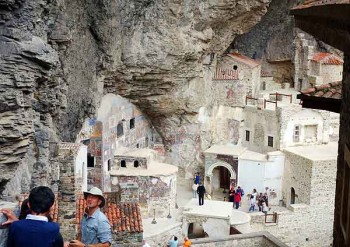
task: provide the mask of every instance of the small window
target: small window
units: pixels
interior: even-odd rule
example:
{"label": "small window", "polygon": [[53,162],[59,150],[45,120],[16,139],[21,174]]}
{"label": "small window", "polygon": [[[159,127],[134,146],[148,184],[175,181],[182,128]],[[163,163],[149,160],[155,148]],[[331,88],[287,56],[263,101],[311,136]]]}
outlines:
{"label": "small window", "polygon": [[126,161],[125,160],[121,160],[120,165],[121,163],[121,167],[126,167]]}
{"label": "small window", "polygon": [[137,160],[134,161],[134,166],[135,168],[139,167],[139,161]]}
{"label": "small window", "polygon": [[123,124],[121,123],[120,122],[117,126],[117,137],[119,137],[123,135]]}
{"label": "small window", "polygon": [[87,167],[94,167],[95,165],[95,157],[91,156],[91,153],[88,153],[87,156]]}
{"label": "small window", "polygon": [[233,70],[237,70],[238,68],[237,64],[236,66],[235,64],[233,67]]}
{"label": "small window", "polygon": [[268,136],[268,145],[269,147],[273,147],[273,137],[272,136]]}
{"label": "small window", "polygon": [[107,162],[108,167],[108,171],[112,170],[111,169],[111,161],[110,158]]}
{"label": "small window", "polygon": [[267,82],[263,81],[262,86],[262,90],[266,90],[266,83]]}
{"label": "small window", "polygon": [[297,124],[294,128],[294,134],[293,138],[294,142],[299,142],[300,140],[300,126],[298,125]]}
{"label": "small window", "polygon": [[133,129],[135,126],[135,118],[131,118],[133,119],[130,119],[130,129]]}
{"label": "small window", "polygon": [[246,130],[246,139],[245,137],[246,141],[250,141],[250,131]]}
{"label": "small window", "polygon": [[136,144],[136,148],[139,148],[139,144]]}

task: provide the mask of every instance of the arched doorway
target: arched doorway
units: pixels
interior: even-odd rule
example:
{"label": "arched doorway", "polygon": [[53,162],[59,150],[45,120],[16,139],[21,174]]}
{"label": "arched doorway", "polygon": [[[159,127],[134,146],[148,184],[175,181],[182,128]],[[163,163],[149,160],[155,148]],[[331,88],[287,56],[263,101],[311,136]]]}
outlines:
{"label": "arched doorway", "polygon": [[295,204],[295,191],[293,187],[291,187],[291,197],[290,204]]}
{"label": "arched doorway", "polygon": [[213,164],[207,169],[206,173],[207,179],[206,188],[208,188],[208,191],[212,196],[214,191],[218,191],[221,190],[221,192],[225,192],[230,189],[231,184],[235,184],[237,178],[236,177],[236,173],[233,169],[231,165],[225,162],[219,162],[214,164]]}

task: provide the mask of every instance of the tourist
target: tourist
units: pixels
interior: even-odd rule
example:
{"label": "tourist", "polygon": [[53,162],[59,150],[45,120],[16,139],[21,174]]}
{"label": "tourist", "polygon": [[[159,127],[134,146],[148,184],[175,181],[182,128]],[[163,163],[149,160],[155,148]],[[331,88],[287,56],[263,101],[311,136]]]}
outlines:
{"label": "tourist", "polygon": [[194,178],[194,182],[195,184],[199,184],[200,178],[199,173],[196,173]]}
{"label": "tourist", "polygon": [[26,210],[25,205],[27,205],[30,211],[30,213],[26,215],[26,219],[20,220],[14,218],[14,214],[4,210],[0,211],[11,218],[5,224],[12,223],[9,230],[8,239],[8,247],[35,247],[39,246],[41,247],[64,246],[63,239],[59,232],[59,227],[57,223],[49,222],[48,217],[50,210],[53,205],[55,200],[55,196],[51,189],[45,186],[39,186],[31,190],[29,195],[28,202],[22,205],[21,209],[23,209],[22,215],[24,215]]}
{"label": "tourist", "polygon": [[257,198],[259,211],[262,211],[262,205],[263,199],[263,195],[261,192]]}
{"label": "tourist", "polygon": [[253,194],[252,196],[251,194],[250,198],[250,202],[249,200],[250,204],[249,212],[254,212],[255,210],[255,206],[256,200]]}
{"label": "tourist", "polygon": [[[244,190],[239,186],[238,185],[237,192],[241,194],[241,199],[244,195]],[[241,200],[239,205],[240,207],[241,205]]]}
{"label": "tourist", "polygon": [[266,206],[269,207],[268,201],[268,197],[267,193],[264,193],[263,198],[266,203]]}
{"label": "tourist", "polygon": [[231,187],[229,191],[229,202],[235,203],[234,202],[234,197],[235,191],[233,187]]}
{"label": "tourist", "polygon": [[186,238],[185,236],[184,241],[183,247],[190,247],[192,243],[191,242],[187,236]]}
{"label": "tourist", "polygon": [[239,185],[236,191],[237,192],[241,194],[241,197],[244,196],[244,191]]}
{"label": "tourist", "polygon": [[203,183],[199,183],[199,185],[197,189],[197,191],[199,198],[199,206],[203,205],[204,203],[204,196],[206,192],[204,185],[201,184]]}
{"label": "tourist", "polygon": [[193,198],[197,198],[197,194],[198,184],[194,183],[193,183],[192,187],[193,193]]}
{"label": "tourist", "polygon": [[150,245],[145,241],[147,240],[143,240],[142,245],[143,243],[142,247],[150,247]]}
{"label": "tourist", "polygon": [[170,247],[177,247],[178,245],[178,238],[175,236],[173,236],[169,242],[168,245]]}
{"label": "tourist", "polygon": [[111,228],[110,224],[106,216],[102,213],[100,209],[105,205],[105,199],[101,190],[96,187],[92,187],[89,192],[84,192],[84,197],[86,201],[87,207],[81,221],[81,231],[78,236],[78,240],[73,240],[69,243],[69,247],[82,247],[87,246],[91,247],[95,246],[102,247],[107,247],[111,246],[112,239]]}
{"label": "tourist", "polygon": [[235,208],[238,209],[240,205],[241,199],[241,193],[240,193],[236,191],[235,196],[234,194],[234,198]]}
{"label": "tourist", "polygon": [[[18,219],[17,217],[12,210],[8,209],[2,209],[1,208],[0,213],[2,213],[7,217],[7,221],[1,224],[4,226],[4,225],[8,225],[15,221],[22,220],[26,219],[27,215],[31,214],[30,213],[30,209],[28,205],[29,198],[26,199],[22,201],[20,212],[19,215]],[[59,232],[53,246],[54,247],[68,247],[68,245],[64,243],[62,236]],[[50,215],[48,214],[46,217],[48,218],[48,222],[52,222],[52,219]]]}

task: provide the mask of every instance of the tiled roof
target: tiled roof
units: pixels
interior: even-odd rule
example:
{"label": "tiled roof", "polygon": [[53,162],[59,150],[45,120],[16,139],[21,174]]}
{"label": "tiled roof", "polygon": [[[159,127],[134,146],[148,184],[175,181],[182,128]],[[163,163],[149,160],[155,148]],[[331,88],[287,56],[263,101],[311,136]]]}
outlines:
{"label": "tiled roof", "polygon": [[343,64],[343,60],[337,56],[333,54],[324,52],[318,52],[314,54],[311,60],[322,63],[322,64],[333,65],[341,65]]}
{"label": "tiled roof", "polygon": [[260,63],[260,62],[256,60],[250,58],[246,56],[242,55],[238,53],[228,53],[230,54],[226,54],[230,57],[251,67],[253,68],[261,64]]}
{"label": "tiled roof", "polygon": [[[53,207],[51,208],[50,215],[53,221],[56,222],[58,221],[58,202],[57,198],[58,198],[57,194],[55,194],[55,201]],[[21,208],[22,202],[29,197],[29,194],[21,194],[18,198],[18,204],[19,208]]]}
{"label": "tiled roof", "polygon": [[238,70],[232,70],[217,68],[216,72],[213,79],[216,80],[238,80]]}
{"label": "tiled roof", "polygon": [[307,8],[315,6],[329,5],[332,4],[349,4],[350,2],[350,0],[305,0],[303,4],[299,5],[292,9],[300,9]]}
{"label": "tiled roof", "polygon": [[[111,225],[112,229],[121,232],[127,232],[131,233],[138,232],[143,232],[142,219],[140,211],[140,207],[138,203],[116,203],[109,199],[107,192],[105,193],[106,203],[105,207],[101,209],[107,217]],[[86,202],[82,194],[77,201],[76,222],[78,226],[78,229],[80,229],[80,224],[84,211],[86,207]]]}
{"label": "tiled roof", "polygon": [[326,98],[341,99],[342,95],[342,86],[341,81],[337,81],[339,82],[334,82],[317,86],[301,91],[301,94],[308,96],[321,97]]}

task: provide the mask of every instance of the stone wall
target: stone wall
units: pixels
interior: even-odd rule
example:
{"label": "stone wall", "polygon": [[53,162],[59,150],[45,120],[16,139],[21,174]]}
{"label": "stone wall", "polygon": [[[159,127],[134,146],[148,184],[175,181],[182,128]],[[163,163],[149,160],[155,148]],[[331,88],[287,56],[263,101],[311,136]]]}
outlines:
{"label": "stone wall", "polygon": [[[112,190],[120,190],[121,194],[124,195],[124,200],[134,200],[137,198],[139,203],[142,216],[146,218],[153,217],[154,209],[156,213],[156,217],[165,217],[169,214],[169,210],[174,210],[175,206],[176,184],[176,178],[174,174],[169,176],[162,176],[158,177],[148,176],[119,176],[115,178],[112,178]],[[123,188],[117,184],[134,184],[139,189],[131,189],[127,187]],[[126,194],[130,192],[133,194]]]}
{"label": "stone wall", "polygon": [[60,185],[58,199],[58,205],[59,211],[58,218],[58,222],[60,225],[60,231],[63,237],[63,239],[67,240],[76,239],[77,237],[78,230],[76,222],[76,208],[78,197],[82,192],[81,190],[82,184],[77,182],[75,175],[75,157],[71,156],[64,157],[62,156],[55,158],[60,165]]}
{"label": "stone wall", "polygon": [[[255,107],[249,106],[244,107],[244,118],[245,120],[244,125],[245,131],[250,131],[250,140],[246,142],[245,136],[245,132],[242,141],[242,145],[246,147],[250,150],[262,153],[278,150],[279,149],[280,129],[279,121],[278,116],[276,111],[268,110],[260,110]],[[268,136],[273,137],[273,147],[268,147]]]}
{"label": "stone wall", "polygon": [[177,223],[179,224],[171,225],[169,228],[168,226],[162,229],[163,231],[147,236],[144,236],[144,238],[150,246],[165,247],[167,246],[168,242],[173,236],[177,236],[179,240],[179,243],[181,243],[182,237],[183,235],[181,227],[182,224],[181,223]]}
{"label": "stone wall", "polygon": [[258,233],[239,234],[230,236],[230,237],[218,239],[200,239],[192,240],[192,246],[205,247],[213,247],[217,246],[228,247],[237,247],[241,246],[252,247],[288,247],[286,245],[270,234],[266,232],[256,232]]}
{"label": "stone wall", "polygon": [[[286,157],[285,168],[283,180],[283,196],[289,210],[278,212],[278,219],[277,224],[264,224],[263,215],[255,214],[251,214],[252,229],[267,231],[274,235],[282,241],[291,246],[330,246],[333,240],[332,233],[332,227],[334,207],[335,179],[336,169],[335,164],[336,160],[325,160],[313,161],[285,150]],[[291,187],[295,188],[296,198],[296,204],[290,205]]]}
{"label": "stone wall", "polygon": [[295,203],[302,203],[310,205],[312,180],[313,174],[313,167],[314,163],[313,161],[296,154],[289,152],[285,150],[285,163],[284,170],[282,191],[284,203],[288,206],[290,205],[291,197],[291,188],[294,188],[296,196],[295,199]]}
{"label": "stone wall", "polygon": [[142,245],[143,235],[143,233],[139,233],[121,232],[114,232],[112,235],[112,240],[113,242],[112,247],[124,246],[131,247],[138,247]]}

